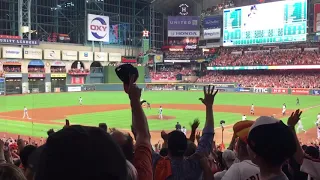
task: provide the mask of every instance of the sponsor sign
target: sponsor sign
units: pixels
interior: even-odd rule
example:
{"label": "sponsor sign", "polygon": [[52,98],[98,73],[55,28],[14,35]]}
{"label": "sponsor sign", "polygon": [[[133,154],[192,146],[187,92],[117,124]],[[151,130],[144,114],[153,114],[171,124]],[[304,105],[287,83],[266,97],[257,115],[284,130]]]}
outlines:
{"label": "sponsor sign", "polygon": [[318,89],[314,90],[316,89],[312,90],[312,94],[315,95],[320,95],[320,89]]}
{"label": "sponsor sign", "polygon": [[83,51],[79,51],[79,60],[89,61],[93,61],[93,52]]}
{"label": "sponsor sign", "polygon": [[253,89],[253,93],[269,93],[268,90],[268,88],[258,87],[254,87]]}
{"label": "sponsor sign", "polygon": [[62,53],[62,60],[78,60],[78,55],[77,51],[73,51],[63,50]]}
{"label": "sponsor sign", "polygon": [[309,89],[301,88],[292,88],[291,90],[291,94],[300,95],[308,95],[309,93]]}
{"label": "sponsor sign", "polygon": [[0,38],[0,44],[4,44],[17,45],[39,45],[39,41],[37,40],[33,40],[17,39],[12,39],[4,38]]}
{"label": "sponsor sign", "polygon": [[238,88],[238,92],[250,92],[250,88]]}
{"label": "sponsor sign", "polygon": [[28,65],[31,66],[39,66],[44,67],[44,65],[43,61],[39,60],[31,60]]}
{"label": "sponsor sign", "polygon": [[169,30],[168,33],[168,37],[199,37],[200,35],[200,31],[198,30]]}
{"label": "sponsor sign", "polygon": [[320,5],[319,3],[315,3],[317,4],[314,4],[314,24],[313,22],[314,26],[314,32],[319,32],[320,30]]}
{"label": "sponsor sign", "polygon": [[87,15],[88,19],[88,28],[87,26],[88,32],[88,40],[91,41],[98,41],[109,42],[109,17],[100,15],[89,14]]}
{"label": "sponsor sign", "polygon": [[109,53],[109,62],[121,62],[121,53]]}
{"label": "sponsor sign", "polygon": [[163,55],[155,55],[154,58],[154,62],[157,63],[162,63],[163,61]]}
{"label": "sponsor sign", "polygon": [[61,52],[60,50],[46,49],[44,51],[44,58],[42,59],[53,60],[61,60]]}
{"label": "sponsor sign", "polygon": [[203,33],[204,39],[220,39],[221,34],[221,30],[220,28],[218,29],[204,29],[204,35]]}
{"label": "sponsor sign", "polygon": [[67,74],[65,73],[58,73],[56,74],[51,74],[51,77],[54,78],[66,78]]}
{"label": "sponsor sign", "polygon": [[4,47],[3,46],[2,51],[3,58],[22,59],[22,48],[16,47]]}
{"label": "sponsor sign", "polygon": [[204,29],[209,28],[207,29],[214,28],[221,28],[222,22],[222,17],[220,16],[208,16],[210,17],[205,17],[203,21],[203,28],[206,28]]}
{"label": "sponsor sign", "polygon": [[122,63],[137,63],[137,60],[133,58],[130,58],[122,57],[121,60]]}
{"label": "sponsor sign", "polygon": [[18,61],[20,60],[6,60],[1,63],[4,65],[20,65],[22,64]]}
{"label": "sponsor sign", "polygon": [[28,77],[31,78],[45,78],[45,74],[28,74]]}
{"label": "sponsor sign", "polygon": [[77,86],[75,87],[68,87],[68,92],[81,92],[81,86]]}
{"label": "sponsor sign", "polygon": [[190,50],[198,48],[197,47],[197,45],[186,45],[185,48],[186,50]]}
{"label": "sponsor sign", "polygon": [[185,30],[199,30],[200,28],[200,18],[197,16],[168,16],[168,30],[180,30],[184,31]]}
{"label": "sponsor sign", "polygon": [[24,48],[24,59],[42,59],[42,49],[28,48]]}
{"label": "sponsor sign", "polygon": [[61,61],[53,61],[55,62],[51,63],[51,67],[52,66],[65,67],[65,64]]}
{"label": "sponsor sign", "polygon": [[5,74],[5,78],[22,78],[22,74],[15,74],[7,73],[9,74]]}
{"label": "sponsor sign", "polygon": [[288,89],[286,88],[272,88],[272,92],[271,90],[272,94],[288,94]]}
{"label": "sponsor sign", "polygon": [[94,52],[94,61],[108,61],[108,53],[104,52]]}

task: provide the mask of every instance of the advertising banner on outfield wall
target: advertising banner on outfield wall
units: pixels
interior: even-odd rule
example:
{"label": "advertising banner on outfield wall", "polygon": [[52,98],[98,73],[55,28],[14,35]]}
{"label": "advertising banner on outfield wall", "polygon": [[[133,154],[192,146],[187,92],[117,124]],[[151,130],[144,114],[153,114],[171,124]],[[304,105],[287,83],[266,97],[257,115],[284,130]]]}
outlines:
{"label": "advertising banner on outfield wall", "polygon": [[270,93],[270,88],[260,87],[254,87],[253,89],[252,87],[252,92],[255,93],[261,93],[259,94],[263,93],[262,94]]}
{"label": "advertising banner on outfield wall", "polygon": [[291,90],[291,94],[300,95],[308,95],[310,90],[309,89],[301,88],[292,88]]}
{"label": "advertising banner on outfield wall", "polygon": [[271,93],[274,94],[288,94],[288,89],[286,88],[272,88]]}
{"label": "advertising banner on outfield wall", "polygon": [[249,88],[237,88],[237,90],[235,91],[240,92],[251,92],[251,89]]}
{"label": "advertising banner on outfield wall", "polygon": [[320,95],[320,89],[314,89],[313,91],[312,89],[312,94],[315,95]]}
{"label": "advertising banner on outfield wall", "polygon": [[314,32],[319,32],[320,30],[320,5],[319,3],[315,3],[317,4],[314,4],[314,24],[313,22],[314,26]]}
{"label": "advertising banner on outfield wall", "polygon": [[68,92],[81,92],[81,86],[76,86],[74,87],[68,87]]}

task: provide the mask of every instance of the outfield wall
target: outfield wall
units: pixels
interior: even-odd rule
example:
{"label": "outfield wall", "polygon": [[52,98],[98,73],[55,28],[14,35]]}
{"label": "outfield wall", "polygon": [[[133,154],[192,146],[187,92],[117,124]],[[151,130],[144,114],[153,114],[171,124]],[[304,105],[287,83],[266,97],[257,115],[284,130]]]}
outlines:
{"label": "outfield wall", "polygon": [[[296,88],[276,88],[256,87],[240,88],[235,86],[235,84],[229,83],[216,83],[210,85],[215,85],[216,89],[222,92],[250,93],[263,94],[280,94],[303,95],[320,95],[320,89]],[[204,86],[209,85],[207,84],[185,83],[169,83],[171,84],[163,83],[138,83],[138,86],[146,91],[202,91]],[[123,87],[122,83],[110,83],[108,84],[96,84],[74,85],[67,85],[68,92],[94,91],[123,91]]]}

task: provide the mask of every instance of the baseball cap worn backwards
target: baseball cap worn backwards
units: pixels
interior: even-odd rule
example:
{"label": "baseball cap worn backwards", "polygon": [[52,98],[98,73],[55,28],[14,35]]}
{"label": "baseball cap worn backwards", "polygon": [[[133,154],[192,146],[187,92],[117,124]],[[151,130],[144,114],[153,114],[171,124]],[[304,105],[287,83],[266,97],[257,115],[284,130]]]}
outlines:
{"label": "baseball cap worn backwards", "polygon": [[294,155],[296,148],[296,144],[295,140],[294,135],[291,131],[290,128],[281,121],[273,117],[265,116],[260,116],[251,127],[249,133],[248,140],[248,144],[251,149],[258,155],[264,159],[265,161],[271,165],[279,165],[287,159]]}
{"label": "baseball cap worn backwards", "polygon": [[108,179],[119,180],[125,180],[127,177],[127,166],[125,158],[119,146],[115,142],[109,134],[97,127],[89,127],[77,125],[73,125],[62,129],[48,138],[46,144],[41,147],[42,149],[38,150],[36,154],[32,154],[29,160],[33,161],[36,173],[35,180],[68,180],[72,179],[83,180],[104,180]]}

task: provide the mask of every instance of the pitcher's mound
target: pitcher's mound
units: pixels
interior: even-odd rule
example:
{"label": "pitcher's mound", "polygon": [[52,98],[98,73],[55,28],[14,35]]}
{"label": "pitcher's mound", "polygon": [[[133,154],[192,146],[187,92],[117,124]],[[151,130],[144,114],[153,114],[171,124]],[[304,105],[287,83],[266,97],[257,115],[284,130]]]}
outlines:
{"label": "pitcher's mound", "polygon": [[147,116],[147,119],[151,119],[164,120],[171,120],[177,118],[174,116],[167,116],[163,115],[163,119],[160,119],[158,115],[150,115],[152,116]]}

